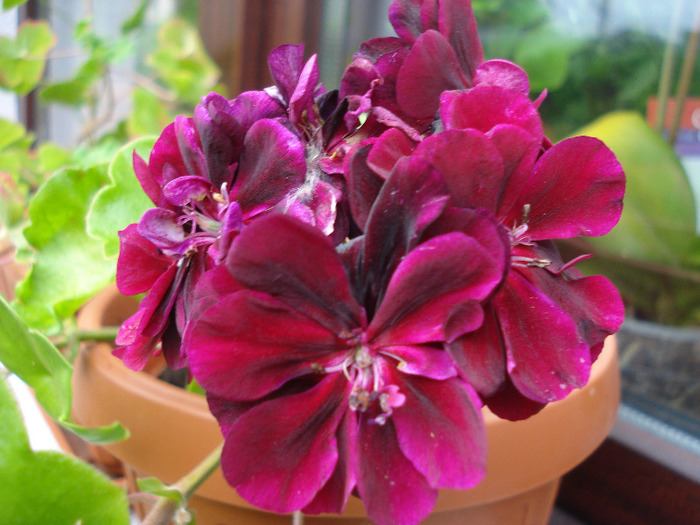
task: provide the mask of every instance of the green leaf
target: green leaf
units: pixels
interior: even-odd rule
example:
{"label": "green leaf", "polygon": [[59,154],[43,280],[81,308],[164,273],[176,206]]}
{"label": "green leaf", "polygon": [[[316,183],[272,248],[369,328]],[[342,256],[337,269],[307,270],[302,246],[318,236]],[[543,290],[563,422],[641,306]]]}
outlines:
{"label": "green leaf", "polygon": [[132,94],[133,104],[133,108],[127,120],[128,131],[131,136],[136,136],[159,135],[166,126],[174,119],[175,115],[170,114],[167,103],[151,92],[143,88],[136,88]]}
{"label": "green leaf", "polygon": [[30,448],[19,410],[9,388],[4,380],[0,378],[0,474],[0,505],[3,515],[2,522],[7,525],[18,525],[48,523],[59,525],[127,525],[129,521],[129,511],[125,492],[94,468],[79,460],[54,451],[33,452]]}
{"label": "green leaf", "polygon": [[70,153],[61,147],[55,144],[46,142],[40,145],[37,152],[40,163],[40,170],[46,173],[50,173],[55,171],[69,163],[70,159]]}
{"label": "green leaf", "polygon": [[3,10],[8,10],[21,5],[27,2],[27,0],[3,0]]}
{"label": "green leaf", "polygon": [[30,326],[48,331],[58,329],[61,319],[72,315],[83,302],[112,281],[115,274],[116,261],[104,258],[101,240],[89,236],[86,230],[86,216],[93,197],[108,180],[106,166],[98,166],[86,170],[66,169],[59,171],[48,180],[37,193],[29,205],[30,226],[25,229],[24,234],[28,242],[36,251],[34,256],[35,262],[26,278],[17,287],[18,309],[22,317]]}
{"label": "green leaf", "polygon": [[145,18],[146,13],[150,3],[150,0],[142,0],[138,6],[136,10],[131,17],[130,17],[122,24],[121,29],[122,34],[128,34],[139,29],[143,26]]}
{"label": "green leaf", "polygon": [[0,295],[0,333],[5,334],[0,340],[0,361],[8,369],[33,389],[37,399],[47,413],[60,424],[86,440],[95,443],[108,443],[122,440],[128,438],[128,431],[118,423],[103,427],[83,427],[73,422],[71,417],[72,395],[71,381],[73,369],[54,345],[41,334],[28,329],[5,300]]}
{"label": "green leaf", "polygon": [[143,492],[167,498],[184,505],[185,501],[183,494],[180,491],[165,484],[160,480],[153,477],[138,479],[137,482],[139,489]]}
{"label": "green leaf", "polygon": [[26,129],[21,124],[4,119],[0,119],[0,150],[1,150],[7,147],[24,137],[26,133]]}
{"label": "green leaf", "polygon": [[0,87],[12,90],[20,95],[26,95],[39,83],[44,71],[47,53],[55,44],[56,38],[47,22],[43,21],[27,21],[20,25],[15,39],[0,36]]}
{"label": "green leaf", "polygon": [[105,187],[98,192],[90,209],[87,219],[88,232],[93,237],[101,240],[104,244],[104,253],[107,258],[116,257],[119,252],[119,242],[118,233],[129,225],[138,221],[146,210],[155,206],[141,187],[134,173],[132,158],[134,151],[143,158],[147,158],[157,138],[149,138],[137,139],[123,147],[116,155],[110,165],[108,173],[111,184]]}
{"label": "green leaf", "polygon": [[96,83],[103,77],[106,67],[104,62],[95,58],[91,58],[81,65],[74,77],[69,80],[52,84],[41,89],[40,94],[41,100],[45,103],[59,103],[72,106],[79,106],[88,101],[93,92]]}

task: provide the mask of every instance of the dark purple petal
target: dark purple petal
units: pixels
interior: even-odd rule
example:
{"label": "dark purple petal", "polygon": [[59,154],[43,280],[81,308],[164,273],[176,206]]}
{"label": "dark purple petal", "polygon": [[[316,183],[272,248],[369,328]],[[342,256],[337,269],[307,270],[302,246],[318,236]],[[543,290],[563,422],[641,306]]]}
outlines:
{"label": "dark purple petal", "polygon": [[444,35],[454,50],[459,61],[461,68],[467,79],[471,79],[478,65],[483,62],[483,52],[477,29],[477,26],[470,0],[425,0],[423,7],[423,23],[426,29],[432,25],[427,22],[429,11],[435,9],[428,4],[439,4],[438,26],[440,33]]}
{"label": "dark purple petal", "polygon": [[139,371],[143,369],[156,352],[158,337],[145,337],[140,334],[139,328],[143,314],[143,310],[139,310],[122,324],[117,335],[114,342],[119,346],[112,351],[113,355],[123,361],[124,365],[133,370]]}
{"label": "dark purple petal", "polygon": [[221,467],[227,480],[243,498],[262,509],[283,513],[300,509],[309,504],[332,476],[338,460],[338,448],[336,432],[347,406],[348,382],[342,374],[328,375],[313,388],[305,392],[264,402],[247,411],[238,418],[226,436],[221,458]]}
{"label": "dark purple petal", "polygon": [[286,115],[285,110],[280,103],[264,91],[250,91],[239,94],[231,103],[231,111],[240,124],[241,128],[243,134],[247,133],[254,123],[262,119],[282,117]]}
{"label": "dark purple petal", "polygon": [[414,156],[422,158],[430,162],[444,178],[451,195],[451,204],[460,207],[482,207],[494,213],[500,198],[504,169],[503,160],[496,146],[481,132],[473,129],[465,130],[449,130],[429,137],[419,144],[415,151]]}
{"label": "dark purple petal", "polygon": [[151,288],[158,278],[176,262],[164,254],[151,242],[139,234],[137,224],[132,224],[119,233],[120,249],[117,265],[116,281],[120,292],[126,295],[132,295],[144,292]]}
{"label": "dark purple petal", "polygon": [[309,122],[316,123],[316,119],[312,109],[314,98],[315,90],[319,82],[320,76],[317,63],[317,56],[313,55],[307,62],[299,73],[298,82],[290,99],[289,106],[289,117],[292,122],[299,123],[303,123],[305,117]]}
{"label": "dark purple petal", "polygon": [[161,186],[176,177],[190,173],[186,167],[179,149],[177,136],[175,130],[175,123],[173,122],[166,127],[161,134],[154,145],[149,157],[149,167],[154,177],[155,182]]}
{"label": "dark purple petal", "polygon": [[354,443],[357,439],[357,419],[355,413],[348,410],[341,421],[336,434],[338,453],[338,461],[330,479],[316,495],[313,501],[301,510],[306,514],[333,513],[341,514],[352,491],[355,487],[356,479],[353,467],[356,463]]}
{"label": "dark purple petal", "polygon": [[296,188],[304,181],[306,170],[304,145],[297,136],[281,124],[273,120],[265,119],[257,122],[251,127],[246,136],[236,181],[231,189],[231,197],[238,201],[246,218],[250,217],[272,207],[291,191]]}
{"label": "dark purple petal", "polygon": [[[433,238],[417,246],[404,257],[393,274],[381,303],[367,330],[367,338],[379,345],[404,344],[445,341],[447,337],[445,331],[447,322],[455,308],[463,303],[478,302],[488,297],[503,278],[503,253],[490,254],[475,240],[461,233],[455,232]],[[463,316],[459,327],[451,326],[455,337],[480,326],[483,319],[483,313],[480,308],[470,309],[471,316]]]}
{"label": "dark purple petal", "polygon": [[372,82],[378,78],[379,74],[372,61],[366,58],[358,57],[349,64],[342,75],[339,91],[339,97],[343,98],[354,95],[359,96],[365,95],[372,88]]}
{"label": "dark purple petal", "polygon": [[441,107],[440,113],[445,129],[464,129],[471,128],[479,130],[485,133],[499,124],[509,124],[520,127],[536,138],[538,142],[542,140],[543,134],[542,125],[539,114],[536,108],[526,95],[498,86],[487,85],[481,84],[450,99],[450,104],[445,107]]}
{"label": "dark purple petal", "polygon": [[415,246],[423,232],[444,210],[448,197],[444,181],[431,165],[422,159],[413,157],[405,157],[398,162],[394,170],[383,186],[373,206],[367,222],[365,235],[362,274],[370,296],[376,299],[384,292],[390,276],[403,257]]}
{"label": "dark purple petal", "polygon": [[529,179],[522,186],[520,195],[504,220],[506,225],[519,220],[524,205],[530,204],[530,219],[528,223],[528,234],[532,240],[539,240],[575,237],[581,235],[595,236],[607,233],[618,222],[622,209],[622,202],[625,189],[625,179],[623,170],[612,151],[599,140],[591,137],[573,137],[560,142],[545,152],[536,164]]}
{"label": "dark purple petal", "polygon": [[493,59],[485,62],[479,65],[476,69],[473,80],[473,84],[487,84],[502,87],[516,91],[527,96],[530,91],[529,80],[526,72],[516,64],[506,60],[498,59]]}
{"label": "dark purple petal", "polygon": [[424,29],[421,20],[421,0],[394,0],[389,7],[388,15],[390,22],[398,36],[409,42],[414,42],[423,33]]}
{"label": "dark purple petal", "polygon": [[224,182],[231,183],[233,172],[232,168],[238,160],[242,149],[244,134],[240,124],[235,117],[232,108],[227,99],[216,93],[211,93],[203,98],[202,103],[194,109],[194,119],[199,136],[201,140],[204,157],[206,162],[208,178],[216,187],[220,187]]}
{"label": "dark purple petal", "polygon": [[178,215],[174,212],[161,208],[153,208],[146,211],[141,218],[138,224],[138,232],[141,236],[150,241],[160,249],[176,249],[185,239],[185,234],[181,226],[178,222]]}
{"label": "dark purple petal", "polygon": [[304,43],[296,45],[287,44],[279,46],[270,53],[268,60],[269,69],[272,77],[282,96],[285,102],[289,103],[297,86],[304,63],[303,59],[304,53]]}
{"label": "dark purple petal", "polygon": [[207,172],[206,160],[198,139],[197,131],[194,123],[194,119],[181,116],[177,116],[174,122],[178,146],[183,160],[186,167],[186,174],[206,176]]}
{"label": "dark purple petal", "polygon": [[506,358],[499,326],[491,304],[485,308],[485,313],[483,325],[479,330],[468,333],[446,346],[446,348],[459,369],[462,376],[481,396],[489,396],[496,392],[506,379]]}
{"label": "dark purple petal", "polygon": [[336,334],[347,333],[364,325],[364,312],[353,296],[345,269],[331,242],[319,230],[292,217],[279,214],[273,214],[257,219],[239,235],[226,263],[234,278],[245,286],[274,296]]}
{"label": "dark purple petal", "polygon": [[368,422],[367,418],[361,418],[357,444],[357,488],[370,520],[378,525],[413,525],[423,520],[430,512],[434,506],[437,498],[437,490],[431,487],[428,481],[404,455],[399,446],[394,424],[391,418],[382,426]]}
{"label": "dark purple petal", "polygon": [[242,291],[224,296],[215,304],[200,313],[199,317],[190,321],[185,339],[186,350],[193,375],[208,393],[234,401],[246,401],[260,399],[294,378],[315,374],[318,368],[342,358],[347,345],[336,336],[314,321],[277,300],[263,294],[247,291]]}
{"label": "dark purple petal", "polygon": [[284,198],[276,207],[281,212],[295,217],[315,227],[328,236],[333,235],[339,210],[339,203],[343,197],[342,191],[332,184],[320,179],[315,180],[307,180],[299,190]]}
{"label": "dark purple petal", "polygon": [[587,381],[590,373],[591,359],[588,345],[579,337],[576,325],[570,316],[540,290],[530,283],[515,269],[510,273],[506,284],[493,300],[503,334],[507,357],[508,374],[516,387],[523,395],[537,402],[549,402],[564,398],[572,389],[582,387]]}
{"label": "dark purple petal", "polygon": [[420,35],[400,68],[398,75],[396,89],[397,100],[399,105],[405,113],[414,118],[431,118],[435,116],[439,107],[440,95],[443,91],[469,87],[470,83],[461,71],[459,62],[455,52],[443,35],[432,29]]}
{"label": "dark purple petal", "polygon": [[159,205],[161,194],[161,186],[162,178],[156,178],[151,170],[144,160],[134,151],[132,157],[133,167],[135,175],[144,191],[155,205]]}
{"label": "dark purple petal", "polygon": [[392,416],[401,451],[425,477],[432,487],[470,489],[482,480],[486,472],[486,433],[481,411],[481,402],[471,387],[458,379],[437,381],[422,377],[396,374],[394,382],[406,397],[405,403],[394,411]]}
{"label": "dark purple petal", "polygon": [[484,401],[492,412],[500,418],[512,421],[518,421],[526,419],[534,415],[543,409],[547,403],[535,401],[523,395],[514,385],[510,378],[506,377],[500,388],[492,394],[485,398]]}
{"label": "dark purple petal", "polygon": [[370,139],[368,142],[359,144],[352,148],[346,157],[344,163],[344,171],[347,178],[347,197],[352,217],[360,230],[364,231],[369,214],[383,184],[385,180],[376,174],[368,165],[367,161],[374,139]]}

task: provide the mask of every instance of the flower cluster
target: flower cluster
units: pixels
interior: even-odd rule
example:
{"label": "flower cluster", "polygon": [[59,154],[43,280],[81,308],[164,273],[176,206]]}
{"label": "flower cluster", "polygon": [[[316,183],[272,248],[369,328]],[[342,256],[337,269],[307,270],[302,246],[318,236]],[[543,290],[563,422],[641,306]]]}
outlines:
{"label": "flower cluster", "polygon": [[620,217],[625,181],[621,167],[609,149],[596,139],[577,136],[554,145],[545,137],[538,109],[545,96],[530,101],[527,74],[516,65],[502,60],[484,61],[469,0],[394,0],[388,13],[398,36],[366,41],[345,71],[338,92],[321,87],[315,57],[303,62],[303,46],[283,46],[272,53],[269,64],[276,86],[228,100],[214,93],[204,97],[191,119],[180,117],[163,132],[147,161],[134,157],[136,175],[156,207],[122,232],[117,282],[124,294],[147,293],[137,313],[121,327],[116,353],[132,368],[141,369],[153,354],[161,351],[172,368],[187,366],[204,390],[225,438],[221,465],[228,482],[249,502],[275,512],[341,513],[352,493],[362,498],[370,518],[380,524],[416,524],[432,510],[439,488],[471,488],[484,477],[486,441],[481,409],[484,403],[501,418],[523,419],[585,384],[606,336],[618,330],[624,311],[618,294],[607,278],[585,277],[560,256],[552,240],[607,233]]}

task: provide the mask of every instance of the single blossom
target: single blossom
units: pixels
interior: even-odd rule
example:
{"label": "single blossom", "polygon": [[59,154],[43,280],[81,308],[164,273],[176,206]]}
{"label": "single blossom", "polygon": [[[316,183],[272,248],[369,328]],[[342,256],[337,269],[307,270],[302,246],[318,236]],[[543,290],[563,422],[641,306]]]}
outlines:
{"label": "single blossom", "polygon": [[[222,461],[223,474],[240,495],[257,506],[280,513],[301,509],[306,513],[341,512],[353,490],[362,498],[371,519],[378,524],[407,524],[421,521],[434,505],[438,487],[469,488],[478,483],[485,473],[485,436],[478,398],[470,385],[461,378],[445,345],[478,328],[483,318],[482,306],[505,276],[507,248],[495,219],[485,212],[446,209],[448,195],[442,179],[429,164],[419,159],[404,159],[388,179],[371,212],[365,235],[337,249],[320,231],[287,215],[268,215],[243,230],[224,263],[200,279],[196,312],[188,326],[185,342],[192,373],[206,391],[211,410],[220,423],[225,439]],[[446,212],[458,214],[448,229],[432,227]]]}

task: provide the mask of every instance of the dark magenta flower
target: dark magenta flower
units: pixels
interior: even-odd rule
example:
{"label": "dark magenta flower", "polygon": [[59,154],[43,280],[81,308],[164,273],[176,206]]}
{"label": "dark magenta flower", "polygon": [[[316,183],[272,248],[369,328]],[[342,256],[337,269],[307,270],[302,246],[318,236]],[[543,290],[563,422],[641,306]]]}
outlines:
{"label": "dark magenta flower", "polygon": [[320,231],[287,215],[268,215],[243,230],[224,263],[200,279],[197,307],[186,332],[185,344],[192,373],[207,392],[210,407],[226,436],[221,465],[227,479],[248,502],[279,513],[300,509],[307,513],[341,512],[354,489],[362,499],[372,520],[382,525],[418,523],[433,508],[438,487],[470,488],[482,479],[485,465],[485,438],[479,400],[470,385],[460,378],[445,345],[480,326],[483,318],[482,305],[504,278],[508,247],[494,219],[484,212],[446,209],[448,194],[440,176],[421,159],[406,159],[397,165],[374,205],[365,235],[337,249]]}

